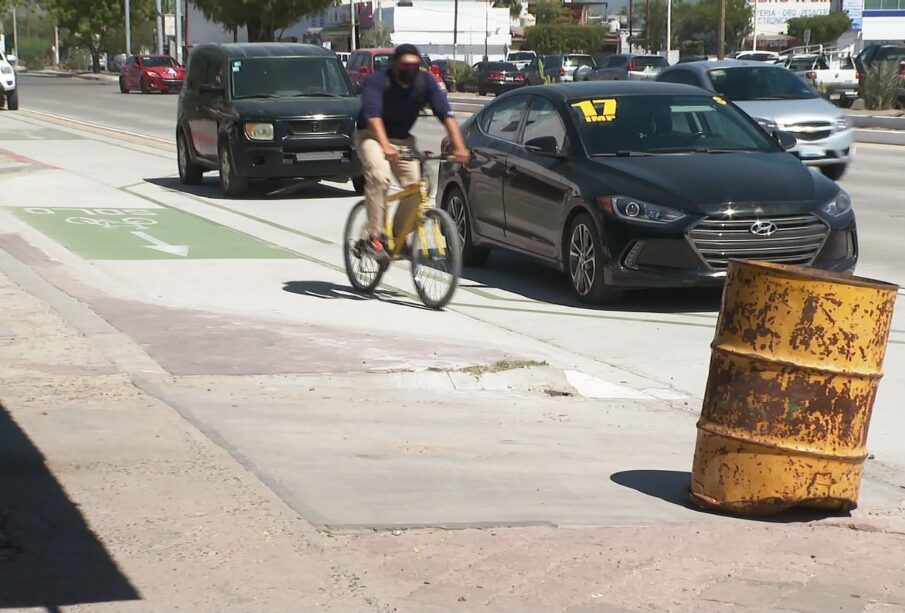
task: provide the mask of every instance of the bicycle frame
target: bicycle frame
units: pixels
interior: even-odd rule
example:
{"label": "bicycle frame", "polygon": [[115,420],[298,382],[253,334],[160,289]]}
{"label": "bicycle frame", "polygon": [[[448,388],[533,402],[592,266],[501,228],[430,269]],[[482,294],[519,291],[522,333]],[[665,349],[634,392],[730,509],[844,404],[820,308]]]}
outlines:
{"label": "bicycle frame", "polygon": [[[386,214],[386,234],[388,243],[387,250],[391,257],[395,258],[399,256],[405,243],[405,238],[413,231],[417,230],[422,254],[425,258],[429,255],[424,225],[424,210],[431,208],[427,180],[423,178],[423,173],[419,184],[414,184],[400,191],[387,196],[387,203],[403,200],[417,195],[420,199],[419,205],[413,208],[411,214],[401,223],[401,228],[397,230],[401,239],[396,241],[393,225],[392,216]],[[439,226],[435,224],[433,228],[434,236],[440,257],[445,256],[445,244]]]}

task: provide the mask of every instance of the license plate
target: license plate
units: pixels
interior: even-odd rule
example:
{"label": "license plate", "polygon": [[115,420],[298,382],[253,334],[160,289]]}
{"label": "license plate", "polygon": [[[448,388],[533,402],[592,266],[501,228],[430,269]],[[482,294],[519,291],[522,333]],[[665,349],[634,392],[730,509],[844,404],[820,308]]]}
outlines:
{"label": "license plate", "polygon": [[837,92],[835,92],[830,94],[830,99],[833,100],[838,100],[841,98],[841,94]]}
{"label": "license plate", "polygon": [[310,152],[296,153],[295,156],[296,161],[329,161],[342,159],[343,153],[339,151],[327,151],[325,152]]}
{"label": "license plate", "polygon": [[808,159],[821,158],[825,156],[825,151],[821,148],[810,146],[800,146],[797,152],[799,157],[804,159]]}

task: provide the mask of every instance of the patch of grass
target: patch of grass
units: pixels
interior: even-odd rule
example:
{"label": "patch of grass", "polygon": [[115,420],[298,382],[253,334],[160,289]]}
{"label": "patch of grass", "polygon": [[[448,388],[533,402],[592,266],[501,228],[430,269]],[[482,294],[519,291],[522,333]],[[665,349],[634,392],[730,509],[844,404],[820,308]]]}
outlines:
{"label": "patch of grass", "polygon": [[475,365],[460,369],[457,371],[479,377],[485,374],[497,373],[506,371],[530,368],[534,367],[547,366],[547,362],[543,361],[527,360],[501,360],[488,365]]}

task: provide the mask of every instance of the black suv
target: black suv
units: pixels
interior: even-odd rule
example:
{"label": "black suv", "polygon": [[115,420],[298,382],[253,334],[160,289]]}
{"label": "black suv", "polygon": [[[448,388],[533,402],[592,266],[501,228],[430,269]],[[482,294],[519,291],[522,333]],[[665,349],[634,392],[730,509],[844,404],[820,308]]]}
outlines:
{"label": "black suv", "polygon": [[250,178],[302,178],[360,182],[361,169],[352,142],[360,101],[353,93],[343,66],[332,52],[317,45],[256,43],[252,44],[205,44],[192,48],[184,87],[179,100],[176,132],[179,174],[183,184],[199,184],[205,171],[218,169],[223,190],[227,197],[239,197],[246,191]]}

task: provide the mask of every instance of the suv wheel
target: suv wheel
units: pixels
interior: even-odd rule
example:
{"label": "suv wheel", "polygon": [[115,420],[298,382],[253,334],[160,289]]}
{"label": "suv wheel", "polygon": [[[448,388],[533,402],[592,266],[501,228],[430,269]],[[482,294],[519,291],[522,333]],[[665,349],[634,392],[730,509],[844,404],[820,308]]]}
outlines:
{"label": "suv wheel", "polygon": [[248,186],[248,180],[238,175],[230,150],[226,143],[221,143],[218,151],[219,155],[220,180],[223,193],[229,198],[237,198],[242,196],[247,192]]}
{"label": "suv wheel", "polygon": [[6,106],[8,110],[13,111],[18,110],[19,106],[18,94],[18,90],[17,89],[7,92]]}
{"label": "suv wheel", "polygon": [[188,149],[188,142],[183,131],[181,129],[177,134],[177,160],[180,179],[183,185],[196,185],[201,183],[203,175],[203,169],[192,162],[190,153]]}
{"label": "suv wheel", "polygon": [[120,91],[122,94],[126,94],[130,93],[130,91],[126,85],[123,77],[121,75],[119,78],[119,87]]}

